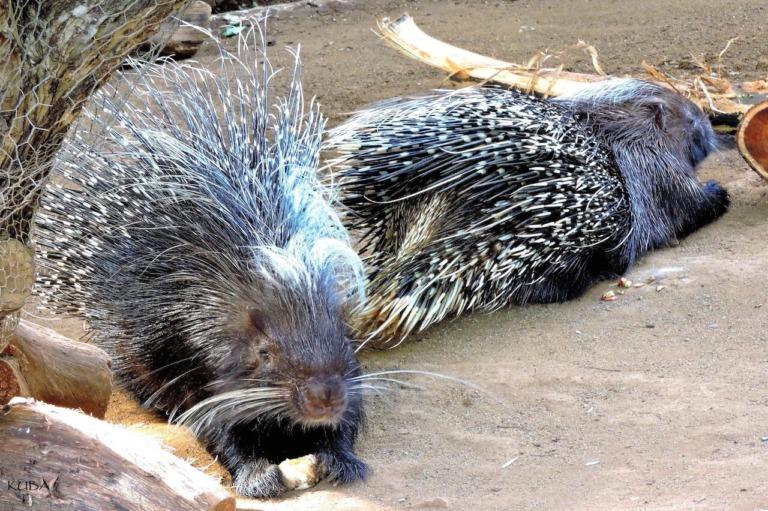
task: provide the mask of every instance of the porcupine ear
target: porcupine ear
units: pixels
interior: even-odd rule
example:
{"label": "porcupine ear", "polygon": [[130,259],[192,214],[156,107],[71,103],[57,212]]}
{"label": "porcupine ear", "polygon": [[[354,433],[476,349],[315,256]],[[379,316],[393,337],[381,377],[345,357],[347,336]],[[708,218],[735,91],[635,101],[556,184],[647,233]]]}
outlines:
{"label": "porcupine ear", "polygon": [[652,117],[655,123],[661,131],[666,131],[666,122],[665,117],[666,111],[663,102],[659,101],[653,101],[647,106],[651,111],[653,115]]}

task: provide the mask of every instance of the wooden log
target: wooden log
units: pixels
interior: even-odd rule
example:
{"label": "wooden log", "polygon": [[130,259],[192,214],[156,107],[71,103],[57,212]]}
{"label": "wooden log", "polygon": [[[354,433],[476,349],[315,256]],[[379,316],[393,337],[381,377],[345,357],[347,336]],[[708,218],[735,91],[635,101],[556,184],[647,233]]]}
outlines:
{"label": "wooden log", "polygon": [[737,134],[737,143],[741,154],[753,170],[754,170],[764,179],[768,180],[768,100],[753,106],[745,115],[740,124]]}
{"label": "wooden log", "polygon": [[155,440],[69,409],[56,407],[32,400],[16,398],[0,412],[0,470],[4,479],[0,497],[0,509],[21,509],[27,506],[33,509],[96,511],[111,509],[234,511],[236,500],[217,481],[168,452]]}
{"label": "wooden log", "polygon": [[463,80],[488,81],[544,95],[557,96],[578,91],[591,82],[606,80],[605,76],[568,72],[555,69],[530,69],[526,66],[519,65],[488,57],[442,42],[424,33],[415,23],[412,17],[406,14],[394,21],[384,18],[378,25],[384,40],[399,51],[410,57],[448,72],[455,78]]}
{"label": "wooden log", "polygon": [[21,319],[5,353],[16,358],[22,376],[28,388],[27,396],[59,406],[80,409],[99,418],[104,418],[112,391],[112,379],[110,359],[106,352],[95,346],[82,342],[69,339],[49,329]]}
{"label": "wooden log", "polygon": [[18,361],[11,357],[2,357],[0,360],[0,406],[4,406],[13,398],[18,396],[27,397],[31,396],[29,389],[19,368]]}

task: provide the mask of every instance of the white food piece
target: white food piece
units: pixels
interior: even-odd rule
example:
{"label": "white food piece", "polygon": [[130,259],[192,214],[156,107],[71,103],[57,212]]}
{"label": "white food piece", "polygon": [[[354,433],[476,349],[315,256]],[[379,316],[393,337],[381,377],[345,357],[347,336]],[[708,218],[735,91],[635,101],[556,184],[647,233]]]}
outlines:
{"label": "white food piece", "polygon": [[289,489],[298,490],[308,489],[316,485],[319,481],[321,477],[318,461],[315,455],[307,455],[299,458],[283,460],[278,466],[285,484]]}

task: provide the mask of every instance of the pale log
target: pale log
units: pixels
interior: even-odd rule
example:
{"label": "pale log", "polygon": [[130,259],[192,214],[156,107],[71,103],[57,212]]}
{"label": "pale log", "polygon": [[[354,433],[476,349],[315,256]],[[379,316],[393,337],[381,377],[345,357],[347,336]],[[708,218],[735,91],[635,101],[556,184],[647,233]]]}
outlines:
{"label": "pale log", "polygon": [[155,440],[69,409],[56,407],[26,399],[15,398],[0,414],[0,472],[9,490],[0,492],[0,509],[75,509],[82,511],[100,511],[111,509],[172,510],[176,511],[197,510],[234,511],[236,500],[217,481],[168,452]]}
{"label": "pale log", "polygon": [[14,334],[11,338],[6,353],[15,357],[18,362],[18,366],[28,387],[30,396],[47,403],[70,408],[78,408],[99,418],[103,418],[112,392],[112,377],[109,357],[106,352],[93,345],[69,339],[48,328],[42,327],[21,319]]}
{"label": "pale log", "polygon": [[488,81],[545,95],[557,96],[577,92],[592,82],[606,80],[605,76],[569,72],[552,69],[533,69],[481,55],[440,41],[424,33],[415,23],[412,17],[406,14],[394,21],[385,18],[378,25],[384,40],[401,52],[410,57],[448,72],[455,78],[465,80]]}

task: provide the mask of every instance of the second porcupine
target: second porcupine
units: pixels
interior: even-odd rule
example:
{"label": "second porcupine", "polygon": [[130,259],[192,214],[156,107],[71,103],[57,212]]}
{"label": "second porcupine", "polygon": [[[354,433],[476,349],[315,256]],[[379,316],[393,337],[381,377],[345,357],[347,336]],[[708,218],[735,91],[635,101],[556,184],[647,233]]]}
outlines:
{"label": "second porcupine", "polygon": [[[244,38],[257,46],[234,56],[223,52],[218,73],[172,62],[142,70],[138,96],[126,100],[113,92],[100,92],[88,122],[104,134],[101,142],[86,130],[67,144],[57,165],[67,182],[49,188],[37,220],[37,241],[42,257],[38,286],[52,310],[80,314],[95,332],[96,341],[111,353],[116,378],[144,404],[192,426],[215,457],[231,472],[238,494],[267,498],[325,477],[339,484],[363,478],[367,468],[352,452],[363,417],[360,368],[346,335],[348,314],[364,298],[364,276],[360,259],[348,244],[348,236],[316,175],[323,121],[316,106],[305,110],[297,60],[287,97],[273,106],[267,89],[273,73],[265,57],[266,42],[254,35]],[[292,481],[290,469],[298,457],[299,465],[311,472]]]}
{"label": "second porcupine", "polygon": [[501,87],[471,87],[385,101],[363,110],[332,131],[327,147],[337,153],[331,164],[339,183],[349,228],[362,230],[369,271],[369,296],[358,328],[360,335],[383,347],[401,341],[407,334],[463,312],[534,302],[561,302],[578,296],[599,280],[614,278],[626,272],[641,254],[666,245],[723,215],[730,204],[726,191],[712,181],[702,184],[696,176],[696,168],[716,146],[716,136],[705,114],[689,100],[666,86],[642,80],[619,79],[593,84],[578,93],[547,101]]}

